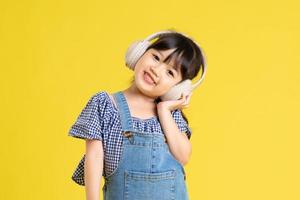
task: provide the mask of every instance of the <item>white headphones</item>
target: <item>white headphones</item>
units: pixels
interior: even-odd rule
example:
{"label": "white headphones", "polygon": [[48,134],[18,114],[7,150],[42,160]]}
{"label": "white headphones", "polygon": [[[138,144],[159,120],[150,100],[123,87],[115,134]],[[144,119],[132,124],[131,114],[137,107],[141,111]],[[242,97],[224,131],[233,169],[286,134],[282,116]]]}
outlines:
{"label": "white headphones", "polygon": [[191,39],[199,48],[203,56],[203,70],[202,75],[199,81],[197,81],[194,85],[190,79],[187,79],[178,84],[174,86],[165,94],[159,97],[162,101],[173,100],[178,100],[181,96],[182,93],[188,94],[192,92],[196,87],[198,87],[203,80],[207,70],[207,66],[203,52],[203,51],[197,43],[185,34],[177,32],[178,31],[165,30],[167,31],[163,31],[157,32],[147,37],[146,39],[133,42],[128,48],[126,52],[125,58],[125,62],[126,66],[130,68],[132,70],[134,70],[136,64],[139,59],[145,52],[147,48],[151,45],[150,41],[164,34],[171,33],[178,33],[182,35]]}

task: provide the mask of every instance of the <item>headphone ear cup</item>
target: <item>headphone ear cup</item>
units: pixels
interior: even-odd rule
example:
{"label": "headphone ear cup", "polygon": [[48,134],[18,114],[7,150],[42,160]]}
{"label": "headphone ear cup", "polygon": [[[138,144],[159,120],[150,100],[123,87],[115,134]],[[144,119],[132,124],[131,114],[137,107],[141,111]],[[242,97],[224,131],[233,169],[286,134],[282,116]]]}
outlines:
{"label": "headphone ear cup", "polygon": [[132,43],[127,49],[125,56],[125,63],[127,67],[133,70],[134,69],[134,65],[133,63],[135,56],[135,50],[138,45],[138,43],[142,42],[140,41],[136,41]]}
{"label": "headphone ear cup", "polygon": [[182,93],[186,93],[185,94],[192,92],[192,81],[189,79],[187,79],[178,84],[174,86],[165,94],[159,97],[163,101],[174,100],[178,100],[181,96]]}
{"label": "headphone ear cup", "polygon": [[149,46],[151,44],[150,42],[146,40],[141,40],[143,41],[136,41],[131,44],[128,48],[125,55],[125,62],[126,66],[130,68],[132,70],[134,70],[136,64],[140,57],[144,54],[146,50]]}

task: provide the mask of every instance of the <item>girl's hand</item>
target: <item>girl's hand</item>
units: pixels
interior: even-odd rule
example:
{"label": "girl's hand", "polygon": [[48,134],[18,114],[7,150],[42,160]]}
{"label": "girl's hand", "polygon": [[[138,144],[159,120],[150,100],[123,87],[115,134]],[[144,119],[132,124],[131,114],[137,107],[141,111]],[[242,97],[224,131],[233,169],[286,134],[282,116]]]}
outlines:
{"label": "girl's hand", "polygon": [[176,100],[162,101],[158,103],[157,108],[158,110],[162,110],[166,109],[170,111],[172,111],[178,109],[178,108],[181,109],[187,108],[192,94],[192,92],[188,93],[190,94],[182,94],[180,99]]}

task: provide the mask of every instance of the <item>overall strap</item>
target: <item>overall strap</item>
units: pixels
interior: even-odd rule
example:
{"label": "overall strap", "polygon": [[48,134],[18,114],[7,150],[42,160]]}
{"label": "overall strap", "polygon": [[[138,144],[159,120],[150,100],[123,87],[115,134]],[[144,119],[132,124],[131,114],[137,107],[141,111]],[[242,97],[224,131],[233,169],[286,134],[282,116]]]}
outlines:
{"label": "overall strap", "polygon": [[117,92],[112,94],[116,102],[117,106],[119,110],[121,123],[122,125],[122,131],[125,132],[129,132],[133,130],[132,119],[128,105],[125,97],[121,90]]}

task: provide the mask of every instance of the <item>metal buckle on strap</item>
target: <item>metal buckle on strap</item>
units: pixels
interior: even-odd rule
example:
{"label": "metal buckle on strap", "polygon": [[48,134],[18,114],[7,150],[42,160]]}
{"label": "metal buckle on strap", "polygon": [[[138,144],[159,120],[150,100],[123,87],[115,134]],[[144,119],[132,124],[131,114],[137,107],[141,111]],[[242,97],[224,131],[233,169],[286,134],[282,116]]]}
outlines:
{"label": "metal buckle on strap", "polygon": [[128,138],[132,136],[133,135],[132,132],[128,131],[124,131],[123,134],[124,136]]}

